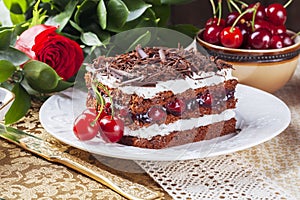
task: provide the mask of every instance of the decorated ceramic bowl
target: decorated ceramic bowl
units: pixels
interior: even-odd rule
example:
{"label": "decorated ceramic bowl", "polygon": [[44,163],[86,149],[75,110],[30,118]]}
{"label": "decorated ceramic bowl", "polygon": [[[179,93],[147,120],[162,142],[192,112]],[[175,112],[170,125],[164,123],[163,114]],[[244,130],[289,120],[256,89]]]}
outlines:
{"label": "decorated ceramic bowl", "polygon": [[3,120],[6,113],[9,109],[13,102],[15,97],[13,93],[8,90],[1,87],[0,88],[0,121]]}
{"label": "decorated ceramic bowl", "polygon": [[[233,70],[233,75],[238,78],[240,83],[252,86],[266,91],[272,93],[284,86],[289,80],[292,76],[297,66],[299,60],[300,44],[300,36],[295,37],[295,44],[290,46],[279,49],[256,50],[252,49],[239,49],[229,48],[221,46],[211,44],[203,40],[199,36],[203,30],[200,31],[196,39],[198,43],[205,48],[208,52],[210,54],[226,61],[232,64],[235,70]],[[294,34],[294,33],[290,31],[288,32]]]}

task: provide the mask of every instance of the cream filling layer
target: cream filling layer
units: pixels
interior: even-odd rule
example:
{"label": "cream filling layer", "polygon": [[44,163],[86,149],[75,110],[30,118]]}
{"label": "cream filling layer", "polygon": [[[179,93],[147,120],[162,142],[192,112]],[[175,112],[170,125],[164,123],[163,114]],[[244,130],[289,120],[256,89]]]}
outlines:
{"label": "cream filling layer", "polygon": [[[175,95],[183,92],[189,89],[195,89],[200,88],[205,86],[209,86],[216,85],[222,83],[227,80],[235,79],[231,73],[231,69],[224,69],[216,73],[212,72],[204,73],[204,72],[199,75],[194,74],[192,78],[187,77],[184,79],[174,80],[162,81],[158,81],[155,87],[151,87],[129,86],[121,86],[118,79],[114,77],[110,76],[104,76],[98,73],[96,76],[97,81],[101,82],[111,88],[116,88],[120,89],[123,93],[131,95],[134,94],[149,99],[155,97],[158,93],[166,91],[172,91]],[[87,70],[93,72],[92,68]]]}
{"label": "cream filling layer", "polygon": [[152,137],[160,135],[160,136],[164,136],[174,131],[183,131],[188,130],[202,126],[204,126],[215,123],[228,120],[234,117],[235,117],[235,113],[234,109],[229,109],[224,111],[220,114],[206,115],[202,117],[197,118],[185,119],[179,120],[173,123],[167,125],[165,124],[157,125],[159,124],[154,124],[150,126],[141,128],[136,130],[131,130],[127,127],[125,127],[124,134],[124,135],[129,136],[131,136],[141,138],[151,139]]}

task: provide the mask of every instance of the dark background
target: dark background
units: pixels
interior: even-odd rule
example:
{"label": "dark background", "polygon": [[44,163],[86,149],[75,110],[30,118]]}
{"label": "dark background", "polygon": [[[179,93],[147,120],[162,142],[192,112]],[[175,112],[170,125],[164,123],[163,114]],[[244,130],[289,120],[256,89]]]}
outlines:
{"label": "dark background", "polygon": [[[203,28],[206,20],[212,17],[212,10],[211,5],[209,0],[195,0],[190,3],[186,4],[173,6],[172,9],[171,24],[191,24],[199,28]],[[288,13],[286,25],[287,29],[293,30],[295,32],[300,32],[300,0],[294,0],[287,8],[287,15]],[[265,6],[275,2],[284,4],[289,0],[279,0],[275,1],[267,0],[260,0],[261,4]],[[223,0],[223,13],[222,17],[225,18],[226,14],[228,13],[226,0]],[[258,1],[252,0],[242,0],[248,4],[255,3]]]}

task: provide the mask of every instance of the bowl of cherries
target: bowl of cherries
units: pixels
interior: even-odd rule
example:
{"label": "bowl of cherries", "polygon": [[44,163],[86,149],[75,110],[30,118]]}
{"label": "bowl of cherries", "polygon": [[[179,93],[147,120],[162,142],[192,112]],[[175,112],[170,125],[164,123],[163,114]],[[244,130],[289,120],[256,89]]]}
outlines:
{"label": "bowl of cherries", "polygon": [[300,44],[300,38],[299,34],[287,29],[285,25],[287,18],[286,8],[293,0],[289,0],[285,5],[278,3],[274,3],[267,5],[263,5],[258,2],[250,5],[238,0],[228,0],[227,3],[230,13],[223,19],[221,14],[222,6],[222,1],[218,0],[218,6],[216,7],[213,0],[211,0],[213,11],[213,17],[207,20],[204,28],[200,30],[196,37],[197,42],[207,50],[209,54],[224,60],[232,64],[234,68],[233,75],[238,78],[240,83],[252,86],[272,93],[279,89],[287,83],[292,76],[297,66],[299,60]]}

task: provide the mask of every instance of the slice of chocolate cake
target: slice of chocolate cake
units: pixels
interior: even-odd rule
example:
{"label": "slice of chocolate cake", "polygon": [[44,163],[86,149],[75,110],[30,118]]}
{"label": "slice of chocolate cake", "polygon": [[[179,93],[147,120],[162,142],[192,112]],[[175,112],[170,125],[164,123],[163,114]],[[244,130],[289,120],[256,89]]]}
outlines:
{"label": "slice of chocolate cake", "polygon": [[232,133],[236,131],[236,122],[234,109],[236,105],[237,100],[234,95],[236,86],[238,82],[231,74],[232,66],[220,60],[216,59],[191,50],[185,50],[181,48],[145,47],[146,48],[137,47],[136,50],[113,57],[105,57],[101,56],[96,59],[92,65],[87,67],[87,72],[85,77],[87,86],[89,90],[87,102],[88,107],[99,107],[95,92],[92,88],[92,84],[101,83],[102,87],[98,87],[99,92],[108,102],[108,96],[107,91],[103,90],[103,86],[108,89],[110,98],[112,98],[114,113],[116,115],[124,121],[125,125],[124,135],[119,142],[125,145],[130,145],[138,147],[157,149],[169,147],[210,139]]}

